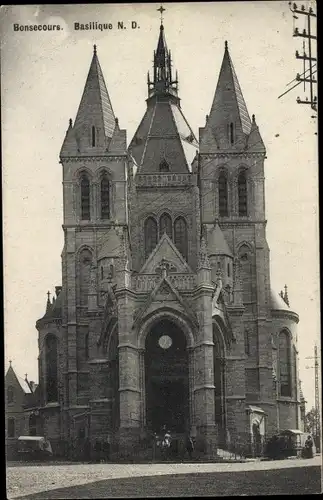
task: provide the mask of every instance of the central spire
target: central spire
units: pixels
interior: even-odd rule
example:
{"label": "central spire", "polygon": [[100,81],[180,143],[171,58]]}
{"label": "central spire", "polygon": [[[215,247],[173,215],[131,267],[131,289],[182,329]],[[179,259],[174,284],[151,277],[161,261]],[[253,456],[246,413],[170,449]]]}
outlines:
{"label": "central spire", "polygon": [[173,80],[172,73],[171,51],[167,49],[164,26],[161,18],[160,30],[157,48],[154,52],[153,81],[150,80],[150,76],[148,71],[148,97],[151,97],[155,95],[162,95],[171,94],[177,97],[178,85],[177,71],[176,74],[176,78]]}

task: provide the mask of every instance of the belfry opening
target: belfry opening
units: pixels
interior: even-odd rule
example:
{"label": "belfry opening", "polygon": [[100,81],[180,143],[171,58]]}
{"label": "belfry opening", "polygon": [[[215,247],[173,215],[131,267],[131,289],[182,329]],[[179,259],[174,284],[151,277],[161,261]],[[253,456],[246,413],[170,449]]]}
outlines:
{"label": "belfry opening", "polygon": [[189,379],[187,342],[183,332],[174,322],[164,319],[153,326],[147,336],[145,344],[145,386],[146,408],[146,427],[153,432],[159,432],[165,425],[172,433],[185,433],[189,427]]}

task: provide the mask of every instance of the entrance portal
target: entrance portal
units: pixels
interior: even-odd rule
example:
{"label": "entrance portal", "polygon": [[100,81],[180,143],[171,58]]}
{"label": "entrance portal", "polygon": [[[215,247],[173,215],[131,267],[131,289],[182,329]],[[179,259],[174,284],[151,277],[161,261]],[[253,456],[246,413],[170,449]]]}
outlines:
{"label": "entrance portal", "polygon": [[183,433],[189,429],[189,389],[188,366],[188,353],[186,347],[186,339],[181,329],[169,320],[163,320],[152,328],[146,339],[145,348],[145,376],[146,398],[146,424],[151,431],[159,433],[164,424],[172,433]]}

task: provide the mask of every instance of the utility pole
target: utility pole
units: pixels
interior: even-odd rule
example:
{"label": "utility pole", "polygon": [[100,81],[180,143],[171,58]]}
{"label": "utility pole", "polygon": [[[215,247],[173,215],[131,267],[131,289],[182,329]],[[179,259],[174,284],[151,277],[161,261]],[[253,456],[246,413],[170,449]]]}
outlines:
{"label": "utility pole", "polygon": [[317,97],[315,94],[315,88],[317,81],[314,76],[317,71],[316,68],[315,70],[317,58],[313,56],[313,41],[317,41],[317,36],[313,32],[313,26],[310,21],[317,17],[311,6],[307,11],[304,5],[299,9],[295,3],[289,2],[291,12],[293,13],[293,19],[299,19],[295,14],[305,16],[305,19],[307,28],[300,32],[296,26],[293,35],[295,37],[303,37],[303,52],[301,55],[297,49],[296,52],[296,58],[302,60],[303,60],[303,72],[300,76],[298,72],[295,79],[299,84],[304,82],[304,93],[306,90],[306,85],[309,85],[310,91],[310,98],[306,97],[304,101],[299,97],[297,97],[297,103],[310,105],[312,110],[317,111]]}
{"label": "utility pole", "polygon": [[316,444],[317,448],[321,449],[321,433],[320,410],[320,404],[319,381],[319,367],[318,354],[317,345],[315,345],[314,350],[314,357],[308,357],[305,359],[314,359],[314,366],[306,366],[307,369],[311,369],[314,368],[315,372],[315,437],[317,441]]}

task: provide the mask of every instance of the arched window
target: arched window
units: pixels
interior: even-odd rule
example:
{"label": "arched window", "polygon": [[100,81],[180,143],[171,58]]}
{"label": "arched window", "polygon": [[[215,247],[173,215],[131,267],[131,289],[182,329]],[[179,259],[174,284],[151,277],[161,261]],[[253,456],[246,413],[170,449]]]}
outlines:
{"label": "arched window", "polygon": [[89,220],[90,218],[90,183],[88,178],[86,174],[83,174],[81,178],[81,216],[82,220]]}
{"label": "arched window", "polygon": [[227,263],[227,276],[230,277],[230,263]]}
{"label": "arched window", "polygon": [[36,414],[31,414],[29,418],[29,435],[32,436],[36,436],[37,434],[37,417],[34,415]]}
{"label": "arched window", "polygon": [[85,336],[85,348],[84,346],[85,352],[85,359],[87,360],[89,357],[89,333],[86,333]]}
{"label": "arched window", "polygon": [[243,171],[239,173],[238,180],[238,210],[239,216],[247,216],[247,184],[246,173]]}
{"label": "arched window", "polygon": [[57,339],[55,335],[50,334],[46,336],[45,345],[45,353],[46,375],[46,398],[47,402],[58,402],[58,343]]}
{"label": "arched window", "polygon": [[160,172],[169,172],[170,168],[169,169],[169,165],[165,159],[164,159],[160,162],[159,167]]}
{"label": "arched window", "polygon": [[218,182],[218,186],[219,208],[219,215],[222,217],[228,216],[228,199],[227,180],[226,175],[222,172],[219,176]]}
{"label": "arched window", "polygon": [[289,332],[283,330],[279,335],[279,369],[280,391],[280,395],[286,397],[291,397],[291,365],[290,360],[291,352],[290,339]]}
{"label": "arched window", "polygon": [[164,213],[160,218],[160,223],[159,227],[160,235],[159,233],[160,239],[165,232],[169,237],[171,240],[172,238],[172,224],[171,217],[166,213]]}
{"label": "arched window", "polygon": [[156,221],[153,217],[149,217],[145,222],[144,236],[145,242],[145,251],[146,259],[155,247],[157,243],[157,223]]}
{"label": "arched window", "polygon": [[96,145],[96,130],[94,126],[92,126],[91,133],[91,137],[92,147],[95,147]]}
{"label": "arched window", "polygon": [[86,306],[88,302],[88,297],[90,281],[90,276],[92,260],[92,255],[89,249],[83,249],[79,255],[79,262],[78,277],[77,277],[79,284],[78,289],[79,295],[78,299],[79,305]]}
{"label": "arched window", "polygon": [[213,323],[213,341],[214,345],[213,350],[214,375],[215,397],[215,420],[218,426],[219,436],[219,440],[222,446],[225,442],[226,438],[225,432],[226,426],[225,403],[225,361],[224,348],[222,338],[217,326]]}
{"label": "arched window", "polygon": [[248,329],[245,329],[244,332],[244,337],[245,353],[248,357],[250,353],[250,342],[249,333]]}
{"label": "arched window", "polygon": [[229,127],[230,141],[231,144],[234,144],[234,124],[231,122]]}
{"label": "arched window", "polygon": [[13,386],[8,386],[7,391],[7,403],[10,404],[14,402],[14,390]]}
{"label": "arched window", "polygon": [[15,437],[15,419],[13,418],[8,418],[7,424],[8,428],[7,426],[8,433],[8,437],[11,438]]}
{"label": "arched window", "polygon": [[294,389],[295,399],[297,399],[298,387],[298,382],[297,363],[297,352],[294,346],[293,351],[293,364],[294,382]]}
{"label": "arched window", "polygon": [[187,225],[185,220],[183,217],[179,217],[175,220],[174,227],[174,238],[175,244],[178,249],[186,260],[187,260],[188,254],[188,244],[187,229]]}
{"label": "arched window", "polygon": [[109,179],[106,173],[104,173],[101,179],[100,187],[100,191],[101,207],[100,206],[101,214],[101,219],[109,219],[110,217],[110,184]]}
{"label": "arched window", "polygon": [[244,243],[239,249],[239,262],[236,264],[239,266],[240,274],[243,290],[243,304],[251,303],[253,299],[253,290],[252,283],[253,279],[252,264],[252,254],[249,247]]}

